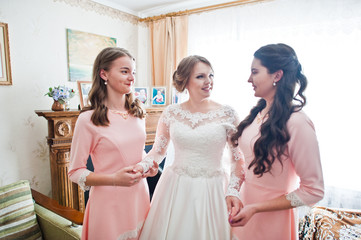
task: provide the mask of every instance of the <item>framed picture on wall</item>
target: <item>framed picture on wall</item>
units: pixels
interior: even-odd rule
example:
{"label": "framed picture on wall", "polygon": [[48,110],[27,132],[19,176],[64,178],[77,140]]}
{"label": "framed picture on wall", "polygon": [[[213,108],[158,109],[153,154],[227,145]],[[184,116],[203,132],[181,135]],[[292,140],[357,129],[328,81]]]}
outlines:
{"label": "framed picture on wall", "polygon": [[80,105],[81,109],[85,106],[87,106],[88,102],[88,95],[92,85],[92,82],[90,81],[77,81],[78,88],[80,100]]}
{"label": "framed picture on wall", "polygon": [[10,62],[10,52],[9,45],[8,28],[8,24],[0,22],[0,85],[12,85],[11,71]]}
{"label": "framed picture on wall", "polygon": [[68,59],[69,81],[73,82],[80,81],[91,81],[92,77],[92,68],[96,57],[100,51],[107,47],[116,47],[116,38],[108,37],[85,32],[77,31],[78,30],[67,29],[67,47]]}
{"label": "framed picture on wall", "polygon": [[152,105],[165,105],[166,101],[165,97],[166,95],[166,87],[153,87],[152,90]]}
{"label": "framed picture on wall", "polygon": [[149,95],[148,88],[146,87],[135,87],[134,90],[134,94],[136,98],[140,100],[143,104],[147,104],[148,96]]}

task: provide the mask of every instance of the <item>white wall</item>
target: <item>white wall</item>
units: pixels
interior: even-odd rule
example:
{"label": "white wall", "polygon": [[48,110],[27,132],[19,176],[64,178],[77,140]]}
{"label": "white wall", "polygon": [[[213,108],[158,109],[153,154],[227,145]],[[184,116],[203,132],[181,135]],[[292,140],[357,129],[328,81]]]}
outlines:
{"label": "white wall", "polygon": [[[150,78],[148,29],[146,26],[134,24],[126,20],[101,14],[96,5],[91,8],[81,8],[79,1],[25,0],[0,0],[0,22],[8,23],[13,86],[0,86],[0,186],[22,179],[28,179],[34,188],[46,194],[50,194],[51,190],[48,146],[46,142],[47,130],[47,122],[45,118],[39,117],[35,114],[34,110],[50,110],[53,99],[44,96],[50,86],[66,85],[77,89],[76,83],[68,82],[66,28],[117,38],[117,46],[127,48],[137,59],[138,86],[147,86]],[[71,101],[71,108],[76,109],[80,99],[76,95]]]}

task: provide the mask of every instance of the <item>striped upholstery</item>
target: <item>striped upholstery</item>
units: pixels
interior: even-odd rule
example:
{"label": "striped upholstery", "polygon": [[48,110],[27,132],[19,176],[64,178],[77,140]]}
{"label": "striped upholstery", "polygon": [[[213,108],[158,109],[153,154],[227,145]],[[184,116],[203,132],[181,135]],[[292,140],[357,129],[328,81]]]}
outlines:
{"label": "striped upholstery", "polygon": [[29,182],[25,180],[22,180],[15,183],[1,187],[0,188],[0,240],[7,239],[11,240],[20,239],[41,239],[41,233],[37,221],[34,209],[34,205],[31,194]]}

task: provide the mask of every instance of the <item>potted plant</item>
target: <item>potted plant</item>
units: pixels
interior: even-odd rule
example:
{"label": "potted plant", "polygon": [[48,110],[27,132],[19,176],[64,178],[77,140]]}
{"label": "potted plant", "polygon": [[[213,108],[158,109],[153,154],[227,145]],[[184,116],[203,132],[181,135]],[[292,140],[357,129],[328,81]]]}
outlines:
{"label": "potted plant", "polygon": [[46,95],[53,98],[54,102],[52,106],[52,110],[55,111],[60,111],[65,110],[63,109],[69,110],[69,100],[75,95],[75,91],[72,89],[68,87],[64,86],[56,86],[58,87],[49,88],[49,92],[46,93],[45,96]]}

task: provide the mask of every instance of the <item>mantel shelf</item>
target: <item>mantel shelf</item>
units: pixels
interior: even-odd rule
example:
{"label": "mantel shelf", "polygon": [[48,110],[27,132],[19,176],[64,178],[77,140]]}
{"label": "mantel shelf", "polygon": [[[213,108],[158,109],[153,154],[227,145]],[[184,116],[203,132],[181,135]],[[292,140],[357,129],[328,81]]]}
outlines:
{"label": "mantel shelf", "polygon": [[72,117],[77,116],[80,114],[80,110],[75,110],[76,109],[72,110],[61,111],[43,110],[36,110],[35,112],[38,116],[42,116],[48,119],[56,117],[56,118],[63,117]]}

